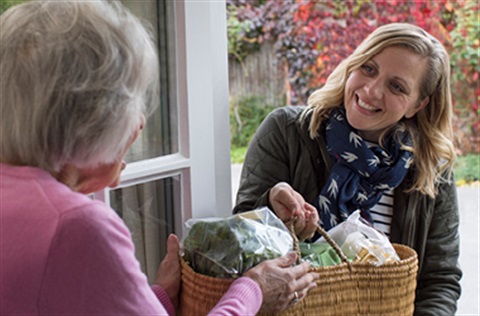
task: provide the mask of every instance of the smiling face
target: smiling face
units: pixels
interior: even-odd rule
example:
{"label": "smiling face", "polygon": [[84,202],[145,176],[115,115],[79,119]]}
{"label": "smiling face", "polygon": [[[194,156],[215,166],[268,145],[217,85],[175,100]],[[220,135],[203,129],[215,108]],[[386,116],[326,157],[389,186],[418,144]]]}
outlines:
{"label": "smiling face", "polygon": [[390,46],[386,48],[351,73],[346,83],[344,94],[344,102],[349,124],[359,131],[360,136],[369,141],[377,142],[382,132],[398,122],[404,117],[411,118],[428,103],[428,97],[423,100],[419,100],[421,83],[426,67],[426,60],[419,55],[403,47]]}

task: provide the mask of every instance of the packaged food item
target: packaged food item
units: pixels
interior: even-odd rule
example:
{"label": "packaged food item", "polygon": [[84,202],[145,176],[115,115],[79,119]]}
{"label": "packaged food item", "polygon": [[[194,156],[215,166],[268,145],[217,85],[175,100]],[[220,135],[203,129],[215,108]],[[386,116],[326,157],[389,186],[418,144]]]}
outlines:
{"label": "packaged food item", "polygon": [[331,266],[341,263],[341,259],[332,247],[327,243],[312,243],[300,242],[299,245],[301,257],[302,261],[309,261],[312,267]]}
{"label": "packaged food item", "polygon": [[206,275],[225,278],[235,278],[241,276],[245,271],[263,261],[276,258],[284,255],[293,249],[293,240],[288,228],[267,206],[253,211],[238,214],[225,218],[190,219],[185,224],[185,230],[186,236],[182,242],[184,254],[184,260],[190,264],[194,271]]}
{"label": "packaged food item", "polygon": [[[347,220],[334,227],[327,232],[332,239],[339,245],[348,259],[354,262],[366,262],[378,266],[383,264],[400,260],[387,236],[373,227],[359,215],[361,211],[357,210],[350,215]],[[316,243],[325,243],[324,238],[320,238]]]}
{"label": "packaged food item", "polygon": [[360,232],[353,232],[347,236],[347,237],[341,248],[344,253],[351,261],[356,262],[369,263],[377,266],[399,260],[398,256],[388,240],[387,241],[375,239],[370,239],[365,235]]}

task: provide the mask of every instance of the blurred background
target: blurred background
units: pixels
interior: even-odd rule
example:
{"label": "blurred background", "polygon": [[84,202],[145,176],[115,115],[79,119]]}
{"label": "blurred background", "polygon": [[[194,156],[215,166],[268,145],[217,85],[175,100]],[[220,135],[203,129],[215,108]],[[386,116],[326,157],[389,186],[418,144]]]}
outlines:
{"label": "blurred background", "polygon": [[227,0],[230,108],[232,156],[233,162],[242,162],[248,144],[259,123],[273,108],[286,105],[305,105],[310,94],[324,84],[328,76],[341,60],[350,55],[362,40],[379,25],[395,22],[408,22],[422,27],[441,41],[450,54],[452,95],[455,111],[453,124],[455,131],[455,144],[459,158],[456,175],[459,185],[471,184],[479,180],[479,128],[479,108],[480,88],[478,79],[480,70],[479,59],[479,3],[475,1],[450,1],[446,0],[424,1],[350,1],[330,0],[326,1],[264,0]]}

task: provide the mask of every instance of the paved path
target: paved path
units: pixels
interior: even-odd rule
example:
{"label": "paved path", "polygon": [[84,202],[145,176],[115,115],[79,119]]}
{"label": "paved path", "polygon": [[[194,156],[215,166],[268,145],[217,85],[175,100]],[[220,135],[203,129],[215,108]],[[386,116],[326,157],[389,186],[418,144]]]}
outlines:
{"label": "paved path", "polygon": [[[471,315],[480,316],[480,257],[479,253],[480,243],[480,223],[479,216],[480,187],[459,187],[458,191],[459,205],[461,218],[460,225],[461,249],[460,262],[464,275],[461,281],[462,289],[462,295],[459,301],[457,315]],[[232,164],[232,199],[235,200],[241,169],[241,164]]]}

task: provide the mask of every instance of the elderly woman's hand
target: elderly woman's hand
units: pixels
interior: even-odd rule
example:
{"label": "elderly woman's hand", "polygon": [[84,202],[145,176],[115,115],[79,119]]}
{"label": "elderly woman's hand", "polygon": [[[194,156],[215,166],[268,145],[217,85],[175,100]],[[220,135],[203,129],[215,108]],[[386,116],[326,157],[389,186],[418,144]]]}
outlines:
{"label": "elderly woman's hand", "polygon": [[319,219],[318,213],[315,207],[305,201],[303,197],[288,184],[284,182],[280,182],[271,189],[269,195],[269,203],[275,213],[282,221],[286,222],[295,217],[296,218],[295,225],[295,232],[299,239],[304,240],[313,237],[316,230]]}
{"label": "elderly woman's hand", "polygon": [[308,291],[316,286],[315,280],[319,278],[319,274],[307,271],[311,265],[307,262],[292,267],[298,255],[292,252],[282,257],[276,259],[264,261],[251,269],[244,273],[244,276],[251,278],[260,285],[263,295],[263,300],[261,312],[273,313],[281,311],[307,296]]}
{"label": "elderly woman's hand", "polygon": [[181,282],[180,253],[180,249],[178,237],[174,234],[170,234],[167,240],[167,253],[165,257],[160,264],[157,272],[156,277],[155,283],[162,287],[166,291],[176,310],[178,309],[179,305],[179,294]]}

